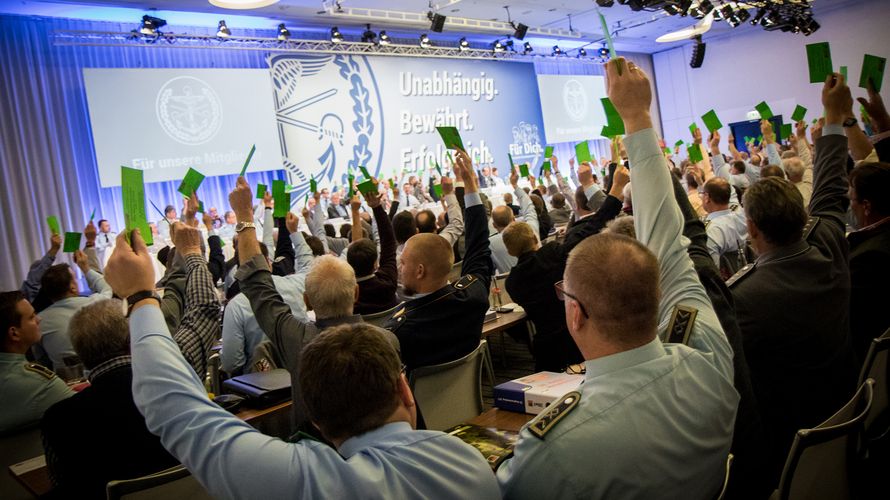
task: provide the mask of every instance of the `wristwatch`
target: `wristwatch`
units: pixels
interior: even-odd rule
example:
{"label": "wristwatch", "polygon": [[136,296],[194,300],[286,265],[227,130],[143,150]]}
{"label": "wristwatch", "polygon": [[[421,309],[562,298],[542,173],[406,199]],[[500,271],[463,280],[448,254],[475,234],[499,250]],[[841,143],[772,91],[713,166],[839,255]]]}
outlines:
{"label": "wristwatch", "polygon": [[254,228],[256,227],[254,223],[250,222],[240,222],[236,224],[235,229],[236,233],[239,233],[248,228]]}
{"label": "wristwatch", "polygon": [[844,120],[842,124],[844,128],[852,127],[853,126],[857,125],[858,121],[855,117],[850,117],[845,120]]}
{"label": "wristwatch", "polygon": [[127,317],[129,317],[135,304],[143,300],[148,299],[153,299],[157,301],[159,306],[161,305],[161,297],[153,290],[147,290],[143,291],[137,292],[131,295],[126,298],[127,306]]}

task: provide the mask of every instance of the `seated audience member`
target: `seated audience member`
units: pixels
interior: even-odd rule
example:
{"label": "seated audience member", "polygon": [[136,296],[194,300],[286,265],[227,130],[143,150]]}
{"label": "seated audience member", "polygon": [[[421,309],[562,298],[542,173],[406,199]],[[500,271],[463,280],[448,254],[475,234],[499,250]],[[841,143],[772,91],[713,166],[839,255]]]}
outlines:
{"label": "seated audience member", "polygon": [[57,234],[52,234],[50,241],[50,247],[46,254],[40,259],[32,263],[25,280],[22,284],[21,291],[27,301],[32,302],[36,299],[40,291],[41,281],[42,277],[53,264],[62,245],[62,237]]}
{"label": "seated audience member", "polygon": [[68,497],[102,498],[108,481],[134,478],[164,470],[178,463],[162,446],[159,438],[148,431],[145,421],[133,402],[129,330],[120,301],[104,300],[81,308],[72,318],[69,330],[72,343],[89,374],[90,386],[73,396],[55,404],[46,411],[41,423],[43,441],[49,473],[59,498]]}
{"label": "seated audience member", "polygon": [[[610,194],[595,216],[586,218],[568,230],[563,243],[551,242],[541,246],[532,227],[522,222],[513,222],[502,233],[505,246],[511,256],[519,259],[506,281],[506,289],[511,298],[524,309],[535,325],[536,333],[533,340],[532,350],[535,360],[535,371],[563,371],[567,365],[583,362],[583,358],[567,329],[564,310],[552,285],[562,279],[567,258],[572,249],[586,238],[600,231],[606,223],[620,213],[623,186],[628,182],[626,169],[622,167],[617,170]],[[583,163],[578,171],[579,182],[591,194],[595,192],[589,164]]]}
{"label": "seated audience member", "polygon": [[234,236],[235,232],[236,219],[233,211],[226,211],[224,215],[224,224],[219,228],[215,230],[215,234],[225,239],[230,239]]}
{"label": "seated audience member", "polygon": [[762,179],[770,177],[776,177],[784,179],[785,177],[785,172],[779,166],[775,165],[768,165],[763,167],[760,173],[760,178]]}
{"label": "seated audience member", "polygon": [[566,199],[564,195],[557,192],[551,196],[550,201],[552,208],[549,212],[549,216],[555,227],[556,226],[566,225],[571,217],[571,210],[566,205]]}
{"label": "seated audience member", "polygon": [[[349,213],[345,205],[342,203],[340,191],[336,191],[331,194],[329,203],[326,209],[328,218],[339,218],[348,219]],[[316,205],[319,209],[323,208],[321,202]],[[316,203],[320,199],[316,196]]]}
{"label": "seated audience member", "polygon": [[[578,181],[578,186],[575,191],[574,196],[575,207],[572,220],[569,225],[577,224],[583,219],[592,215],[599,209],[606,199],[606,194],[594,183],[596,187],[594,194],[590,196],[587,195],[584,187]],[[625,204],[629,198],[625,192]]]}
{"label": "seated audience member", "polygon": [[549,217],[549,214],[544,201],[541,195],[532,193],[530,196],[538,221],[539,232],[538,234],[541,241],[544,241],[548,236],[553,226],[552,222]]}
{"label": "seated audience member", "polygon": [[513,195],[509,192],[503,194],[503,200],[506,206],[510,208],[514,215],[515,216],[519,216],[520,212],[520,207],[514,204]]}
{"label": "seated audience member", "polygon": [[397,258],[397,263],[400,261],[401,255],[404,249],[406,242],[418,232],[414,215],[409,212],[402,211],[395,214],[392,220],[393,229],[398,245],[396,250]]}
{"label": "seated audience member", "polygon": [[[306,366],[297,384],[308,389],[296,399],[336,448],[307,438],[291,444],[265,435],[210,401],[200,380],[194,376],[166,329],[163,316],[154,300],[146,299],[136,302],[129,318],[135,401],[150,431],[161,438],[162,444],[193,473],[215,498],[247,498],[261,495],[269,498],[302,497],[358,498],[372,494],[390,498],[500,498],[497,485],[489,467],[477,450],[442,432],[412,430],[416,421],[415,402],[400,367],[398,353],[383,330],[367,325],[343,325],[326,332],[307,345],[288,352],[297,364]],[[262,288],[261,315],[270,316],[265,320],[294,333],[299,327],[275,291],[265,261],[259,259],[253,228],[245,228],[239,241],[244,288]],[[154,272],[146,246],[136,231],[132,247],[121,239],[107,267],[116,295],[128,297],[153,287]],[[240,222],[251,222],[252,190],[242,177],[229,198]],[[188,229],[188,244],[176,247],[200,265],[198,232]],[[352,272],[339,258],[320,257],[314,269]],[[349,293],[338,292],[343,280],[336,276],[337,286],[326,285],[315,291],[329,297],[354,293],[354,278]],[[306,291],[313,287],[310,273]],[[351,300],[337,301],[351,307]],[[313,302],[320,296],[310,293]]]}
{"label": "seated audience member", "polygon": [[[514,216],[511,210],[506,206],[493,207],[491,218],[492,225],[497,233],[489,237],[489,242],[492,262],[496,271],[500,274],[509,273],[516,264],[517,258],[509,254],[504,244],[502,232],[514,221]],[[519,179],[518,168],[511,172],[509,180],[516,198],[520,204],[520,215],[516,220],[524,222],[532,228],[537,236],[539,232],[539,224],[537,212],[531,198],[518,184]]]}
{"label": "seated audience member", "polygon": [[746,248],[747,232],[745,214],[744,210],[737,206],[730,206],[730,198],[732,191],[732,187],[726,179],[719,177],[713,177],[705,183],[701,198],[703,207],[708,214],[705,219],[705,223],[708,239],[708,250],[714,262],[720,269],[722,275],[727,279],[745,265],[744,253]]}
{"label": "seated audience member", "polygon": [[822,93],[826,124],[821,136],[815,140],[814,187],[808,219],[800,191],[784,178],[766,177],[753,184],[745,193],[744,205],[751,244],[758,257],[755,263],[739,272],[728,282],[735,304],[754,390],[771,450],[765,459],[773,470],[772,479],[776,484],[796,430],[817,426],[837,411],[853,394],[858,369],[851,346],[849,323],[850,292],[847,242],[845,238],[845,222],[848,203],[846,174],[847,142],[842,125],[846,116],[852,116],[852,97],[840,74],[836,80],[825,84]]}
{"label": "seated audience member", "polygon": [[[41,289],[53,304],[40,313],[42,335],[38,350],[45,354],[56,373],[65,365],[64,359],[75,354],[68,335],[68,325],[73,315],[82,307],[96,301],[110,298],[112,293],[102,274],[90,268],[86,254],[78,250],[74,255],[76,264],[84,275],[92,292],[91,296],[85,297],[79,294],[77,281],[73,271],[68,264],[53,265],[41,278]],[[94,246],[96,233],[94,227],[91,232],[87,232],[87,246]],[[41,360],[42,355],[36,357]]]}
{"label": "seated audience member", "polygon": [[859,360],[864,359],[872,339],[881,335],[890,327],[890,317],[885,310],[887,285],[890,281],[890,163],[867,163],[858,165],[850,174],[849,197],[851,201],[851,208],[857,228],[847,236],[850,246],[849,266],[852,291],[851,296],[851,327],[854,349]]}
{"label": "seated audience member", "polygon": [[[241,237],[238,249],[240,264],[237,276],[242,292],[248,299],[257,322],[271,342],[278,357],[285,365],[291,375],[293,407],[293,422],[297,430],[311,430],[300,388],[300,353],[307,342],[318,335],[321,330],[340,324],[361,322],[361,316],[353,313],[353,307],[359,291],[353,269],[342,259],[331,256],[324,256],[313,260],[305,279],[304,301],[308,310],[314,310],[316,319],[314,323],[294,316],[276,289],[267,263],[260,253],[255,237]],[[230,200],[239,222],[249,221],[250,186],[240,177],[237,186],[230,196]],[[255,229],[249,226],[243,228],[239,236],[250,236]],[[296,216],[288,216],[293,226],[297,225]],[[305,257],[306,249],[299,253]]]}
{"label": "seated audience member", "polygon": [[[255,358],[257,347],[266,337],[253,312],[247,296],[240,292],[227,303],[224,313],[222,335],[221,369],[232,375],[261,371],[268,367],[264,360]],[[286,226],[295,250],[295,272],[286,276],[278,276],[273,274],[272,279],[275,289],[280,295],[294,317],[304,321],[308,321],[304,299],[305,287],[305,278],[311,265],[314,253],[302,233],[297,230],[297,217],[291,213],[287,213]],[[266,256],[266,265],[272,265]]]}
{"label": "seated audience member", "polygon": [[[354,271],[359,290],[354,309],[355,314],[371,314],[391,309],[397,305],[396,292],[398,285],[398,270],[396,260],[396,241],[391,222],[381,203],[381,195],[375,191],[364,194],[365,201],[372,210],[377,226],[380,239],[380,257],[378,266],[378,247],[372,240],[354,235],[347,254],[347,261]],[[357,199],[352,202],[353,218],[357,215],[360,204]]]}
{"label": "seated audience member", "polygon": [[172,242],[172,237],[170,229],[173,223],[178,222],[176,208],[172,205],[167,205],[164,210],[164,219],[157,221],[156,226],[158,230],[159,241],[155,243],[164,243],[168,245]]}
{"label": "seated audience member", "polygon": [[408,240],[402,253],[399,274],[407,296],[415,296],[401,306],[384,325],[398,337],[403,361],[409,370],[419,366],[433,365],[457,359],[473,351],[479,344],[484,316],[489,307],[489,286],[493,271],[486,228],[487,223],[474,172],[468,154],[457,150],[455,169],[460,171],[465,187],[466,252],[463,261],[461,278],[455,283],[448,283],[448,275],[453,264],[454,255],[451,244],[440,236],[424,233],[415,235]]}
{"label": "seated audience member", "polygon": [[[463,214],[456,195],[454,181],[449,177],[443,177],[441,181],[443,196],[445,203],[448,223],[438,234],[447,241],[450,245],[454,245],[464,232],[464,223]],[[436,218],[432,211],[428,210],[424,210],[417,213],[415,217],[416,225],[418,233],[437,233]]]}
{"label": "seated audience member", "polygon": [[783,160],[783,168],[789,181],[792,182],[801,194],[804,207],[808,207],[812,197],[813,189],[813,164],[806,165],[800,158],[793,157]]}
{"label": "seated audience member", "polygon": [[[635,223],[640,242],[615,234],[596,235],[583,241],[570,253],[562,282],[556,284],[565,302],[566,324],[585,358],[585,383],[553,404],[521,431],[513,456],[496,471],[504,497],[512,498],[711,498],[720,490],[732,437],[738,396],[733,386],[732,352],[709,299],[695,273],[682,237],[683,219],[673,197],[672,182],[649,116],[651,89],[648,79],[633,63],[620,59],[607,63],[609,96],[623,119],[628,133],[624,141],[632,169],[636,205]],[[686,345],[663,342],[659,334],[667,335],[675,307],[694,309],[698,314],[688,324]],[[626,69],[619,75],[618,64]]]}
{"label": "seated audience member", "polygon": [[688,170],[684,176],[684,178],[686,183],[687,199],[699,217],[705,217],[707,213],[703,206],[702,200],[699,191],[699,184],[695,174]]}
{"label": "seated audience member", "polygon": [[0,414],[0,435],[27,428],[39,422],[45,411],[52,405],[75,394],[53,371],[37,363],[28,362],[24,354],[40,339],[40,319],[21,291],[0,292],[0,326],[3,330],[0,354],[0,393],[4,407]]}
{"label": "seated audience member", "polygon": [[[403,188],[399,198],[400,208],[404,210],[418,207],[421,203],[417,196],[419,194],[415,189],[410,182],[403,184]],[[410,177],[416,183],[414,176]]]}
{"label": "seated audience member", "polygon": [[[352,224],[346,223],[340,226],[340,233],[341,237],[330,236],[325,228],[325,221],[327,216],[322,206],[320,193],[316,192],[311,199],[317,200],[314,206],[311,210],[304,210],[303,215],[313,235],[320,240],[323,246],[325,253],[329,252],[337,256],[341,255],[348,246],[350,242],[348,237],[352,228]],[[339,203],[339,191],[333,194],[336,195]]]}

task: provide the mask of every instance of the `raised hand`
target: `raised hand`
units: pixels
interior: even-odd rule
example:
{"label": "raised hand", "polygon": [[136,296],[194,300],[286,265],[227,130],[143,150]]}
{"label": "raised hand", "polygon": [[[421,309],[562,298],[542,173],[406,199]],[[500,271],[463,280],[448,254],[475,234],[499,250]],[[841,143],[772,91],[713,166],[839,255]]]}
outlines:
{"label": "raised hand", "polygon": [[799,120],[795,125],[795,130],[797,137],[801,139],[805,139],[806,135],[806,131],[808,127],[807,123],[803,120]]}
{"label": "raised hand", "polygon": [[551,169],[558,174],[559,173],[558,164],[558,158],[554,155],[550,157],[551,167]]}
{"label": "raised hand", "polygon": [[511,171],[509,179],[510,184],[514,187],[514,189],[517,187],[519,178],[519,169],[518,167],[514,167]]}
{"label": "raised hand", "polygon": [[83,233],[86,238],[86,242],[87,246],[94,246],[97,235],[97,229],[91,220],[85,228]]}
{"label": "raised hand", "polygon": [[853,116],[852,108],[853,100],[850,90],[845,81],[843,75],[835,73],[826,77],[822,92],[822,102],[825,109],[825,115],[826,123],[831,124],[841,124],[847,118]]}
{"label": "raised hand", "polygon": [[76,264],[81,270],[86,275],[89,271],[89,263],[88,259],[86,255],[83,251],[78,249],[74,254],[74,259]]}
{"label": "raised hand", "polygon": [[463,180],[464,184],[465,193],[474,193],[478,192],[478,183],[475,171],[470,160],[469,156],[465,151],[458,149],[455,154],[455,176]]}
{"label": "raised hand", "polygon": [[613,175],[612,184],[609,194],[614,197],[623,201],[623,191],[625,187],[630,181],[630,175],[628,169],[622,165],[619,165],[615,170]]}
{"label": "raised hand", "polygon": [[811,135],[813,143],[815,143],[817,139],[821,138],[822,134],[822,130],[826,122],[826,118],[819,118],[816,124],[813,125],[811,129]]}
{"label": "raised hand", "polygon": [[289,212],[286,215],[286,226],[287,230],[291,233],[297,233],[298,229],[299,220],[295,213]]}
{"label": "raised hand", "polygon": [[697,145],[702,144],[703,139],[702,137],[702,133],[700,128],[695,128],[693,131],[693,143]]}
{"label": "raised hand", "polygon": [[454,193],[454,181],[449,177],[446,176],[441,178],[441,182],[443,195],[448,195]]}
{"label": "raised hand", "polygon": [[57,234],[51,234],[51,245],[49,251],[50,254],[55,255],[58,253],[62,246],[62,239],[61,235]]}
{"label": "raised hand", "polygon": [[373,209],[380,205],[382,196],[377,188],[379,185],[378,181],[372,177],[371,180],[375,186],[374,190],[364,194],[363,195],[369,207]]}
{"label": "raised hand", "polygon": [[234,189],[229,195],[230,206],[235,213],[236,217],[239,222],[253,222],[253,208],[252,204],[253,198],[253,193],[250,186],[243,177],[239,177],[237,181]]}
{"label": "raised hand", "polygon": [[199,230],[195,228],[177,221],[171,228],[171,232],[174,245],[178,253],[184,256],[189,255],[200,255],[202,236]]}
{"label": "raised hand", "polygon": [[193,191],[191,195],[187,200],[184,207],[182,221],[193,227],[197,227],[198,223],[196,217],[195,217],[199,208],[199,200],[196,193]]}
{"label": "raised hand", "polygon": [[592,170],[590,162],[582,162],[579,166],[577,174],[580,184],[585,188],[592,186],[594,184]]}
{"label": "raised hand", "polygon": [[626,133],[629,134],[652,127],[650,112],[652,93],[650,82],[644,72],[633,63],[621,57],[609,61],[606,65],[608,95],[625,124]]}
{"label": "raised hand", "polygon": [[879,93],[875,91],[870,79],[868,82],[868,99],[861,97],[857,99],[870,117],[873,128],[876,134],[890,130],[890,115],[887,110]]}
{"label": "raised hand", "polygon": [[138,230],[134,230],[131,235],[132,245],[127,241],[125,232],[120,233],[117,238],[115,249],[105,266],[105,280],[112,288],[115,295],[124,298],[128,297],[138,292],[151,290],[155,289],[155,271],[151,260],[151,256]]}
{"label": "raised hand", "polygon": [[274,199],[271,192],[268,190],[264,191],[263,200],[264,207],[269,208],[273,208],[274,206]]}
{"label": "raised hand", "polygon": [[361,205],[361,200],[358,193],[358,190],[355,190],[353,195],[350,201],[350,205],[352,212],[359,212]]}

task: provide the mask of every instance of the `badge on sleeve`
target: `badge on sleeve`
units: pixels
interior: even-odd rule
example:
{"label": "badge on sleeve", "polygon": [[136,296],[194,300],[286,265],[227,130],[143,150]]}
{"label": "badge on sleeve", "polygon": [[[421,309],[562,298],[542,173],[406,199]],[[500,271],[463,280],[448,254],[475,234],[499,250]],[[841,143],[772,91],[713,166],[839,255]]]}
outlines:
{"label": "badge on sleeve", "polygon": [[671,319],[668,328],[666,342],[671,343],[675,343],[687,345],[692,332],[695,320],[698,310],[692,307],[681,305],[675,305]]}
{"label": "badge on sleeve", "polygon": [[529,423],[528,429],[532,434],[541,439],[562,419],[576,407],[580,400],[581,395],[578,391],[574,391],[567,394],[544,411]]}

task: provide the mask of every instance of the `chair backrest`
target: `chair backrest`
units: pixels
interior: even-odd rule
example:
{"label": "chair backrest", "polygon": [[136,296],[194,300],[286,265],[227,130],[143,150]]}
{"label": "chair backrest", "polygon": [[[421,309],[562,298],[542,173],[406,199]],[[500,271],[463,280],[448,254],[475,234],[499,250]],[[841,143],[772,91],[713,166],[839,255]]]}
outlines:
{"label": "chair backrest", "polygon": [[160,500],[184,498],[194,500],[213,499],[209,494],[184,466],[180,465],[157,473],[133,479],[111,481],[107,484],[106,491],[108,500]]}
{"label": "chair backrest", "polygon": [[392,315],[404,302],[397,303],[397,305],[390,309],[376,313],[364,315],[361,316],[364,322],[372,325],[377,326],[382,328],[385,323]]}
{"label": "chair backrest", "polygon": [[890,387],[888,387],[888,371],[890,367],[887,360],[890,355],[890,328],[884,334],[877,338],[872,340],[860,373],[859,381],[860,385],[869,378],[874,380],[874,396],[871,410],[864,423],[864,430],[867,437],[879,437],[887,431],[890,417],[887,413],[890,402]]}
{"label": "chair backrest", "polygon": [[457,360],[437,365],[418,367],[410,372],[409,383],[423,415],[427,428],[433,430],[444,430],[466,421],[482,413],[483,405],[482,401],[481,380],[483,356],[488,343],[483,339],[474,351]]}
{"label": "chair backrest", "polygon": [[779,500],[804,499],[816,500],[823,499],[842,500],[851,498],[851,472],[853,463],[856,456],[863,423],[871,407],[873,395],[873,380],[867,379],[859,388],[851,400],[830,418],[815,428],[798,430],[786,461],[779,485],[778,496]]}
{"label": "chair backrest", "polygon": [[448,276],[448,280],[452,283],[456,282],[461,278],[462,268],[462,261],[454,263],[450,271]]}

